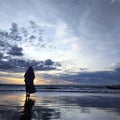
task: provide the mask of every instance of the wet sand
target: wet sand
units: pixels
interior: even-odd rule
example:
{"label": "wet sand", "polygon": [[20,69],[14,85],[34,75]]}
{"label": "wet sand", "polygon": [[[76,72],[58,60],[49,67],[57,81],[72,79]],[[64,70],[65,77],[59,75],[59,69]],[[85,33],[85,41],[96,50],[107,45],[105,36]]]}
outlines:
{"label": "wet sand", "polygon": [[9,91],[9,92],[2,91],[0,94],[0,120],[49,120],[120,120],[120,95],[118,94],[111,94],[105,93],[107,94],[95,93],[79,93],[61,92],[38,92],[30,96],[30,98],[26,100],[26,97],[24,92],[18,92],[14,91],[14,92]]}

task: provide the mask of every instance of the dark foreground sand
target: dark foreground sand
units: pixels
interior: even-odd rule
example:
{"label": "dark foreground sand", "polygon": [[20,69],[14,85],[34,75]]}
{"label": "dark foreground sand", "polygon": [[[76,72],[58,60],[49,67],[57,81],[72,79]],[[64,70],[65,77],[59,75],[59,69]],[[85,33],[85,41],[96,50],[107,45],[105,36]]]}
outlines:
{"label": "dark foreground sand", "polygon": [[118,94],[107,94],[96,93],[98,94],[92,93],[94,94],[88,93],[77,93],[63,92],[65,93],[59,92],[38,92],[32,95],[31,95],[30,99],[26,100],[25,93],[23,92],[10,92],[12,91],[7,92],[3,91],[4,92],[0,92],[0,120],[120,120],[120,95]]}

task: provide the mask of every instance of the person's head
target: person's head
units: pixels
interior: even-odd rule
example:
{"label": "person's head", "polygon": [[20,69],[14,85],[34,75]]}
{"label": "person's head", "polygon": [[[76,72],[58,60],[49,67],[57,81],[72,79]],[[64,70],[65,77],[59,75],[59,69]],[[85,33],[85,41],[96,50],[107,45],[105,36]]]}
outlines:
{"label": "person's head", "polygon": [[30,70],[33,70],[33,67],[31,66],[30,65],[28,69]]}
{"label": "person's head", "polygon": [[32,66],[29,66],[29,69],[33,69]]}

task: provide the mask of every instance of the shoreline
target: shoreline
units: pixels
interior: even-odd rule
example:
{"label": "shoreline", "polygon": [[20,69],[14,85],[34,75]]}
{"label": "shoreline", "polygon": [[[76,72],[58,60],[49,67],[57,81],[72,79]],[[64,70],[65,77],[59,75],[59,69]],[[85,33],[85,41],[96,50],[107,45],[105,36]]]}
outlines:
{"label": "shoreline", "polygon": [[[78,86],[74,85],[35,85],[37,93],[38,92],[67,92],[71,93],[69,92],[73,93],[71,92],[86,93],[111,93],[116,94],[114,93],[120,94],[120,89],[118,89],[118,86],[114,86],[110,87],[111,86],[107,87],[109,86],[86,86],[76,85]],[[0,91],[9,91],[7,92],[11,91],[11,92],[15,91],[19,92],[17,91],[25,91],[25,85],[0,85]]]}
{"label": "shoreline", "polygon": [[[52,119],[64,120],[66,119],[73,120],[73,118],[77,118],[75,119],[78,120],[82,119],[82,116],[85,115],[86,119],[92,120],[96,120],[96,117],[98,118],[97,120],[102,120],[101,115],[104,119],[109,120],[111,117],[115,119],[116,117],[120,118],[120,97],[118,94],[114,94],[108,93],[110,94],[99,93],[101,94],[95,93],[72,93],[68,94],[67,92],[37,92],[33,94],[31,94],[30,98],[27,102],[25,92],[21,91],[17,92],[16,91],[12,92],[11,91],[7,92],[8,91],[4,92],[0,92],[0,120],[20,120],[20,118],[27,114],[32,118],[35,120],[44,118],[44,116],[49,117],[45,119],[47,120]],[[29,111],[26,114],[25,111]],[[96,114],[94,113],[97,112]]]}

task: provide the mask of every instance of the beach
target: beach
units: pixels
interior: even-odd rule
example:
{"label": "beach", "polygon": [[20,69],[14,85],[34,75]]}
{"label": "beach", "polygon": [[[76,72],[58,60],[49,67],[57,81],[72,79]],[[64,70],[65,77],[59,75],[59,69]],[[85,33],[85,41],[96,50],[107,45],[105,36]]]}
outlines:
{"label": "beach", "polygon": [[31,95],[29,99],[27,101],[26,99],[25,92],[23,91],[3,91],[1,92],[0,93],[0,120],[25,120],[26,116],[28,120],[77,120],[119,120],[120,118],[120,96],[119,94],[107,93],[88,93],[68,92],[37,92]]}

